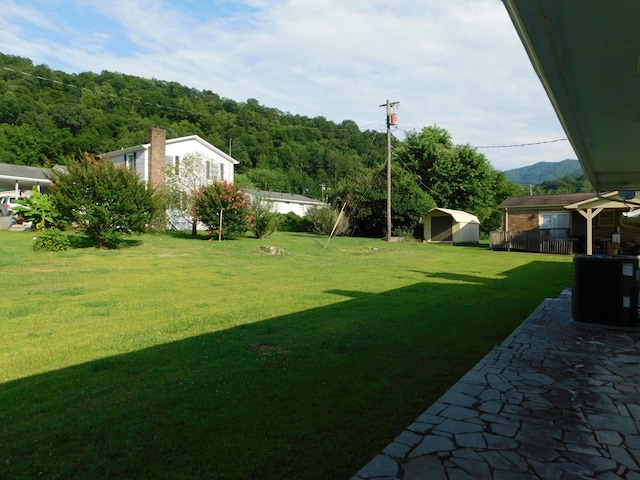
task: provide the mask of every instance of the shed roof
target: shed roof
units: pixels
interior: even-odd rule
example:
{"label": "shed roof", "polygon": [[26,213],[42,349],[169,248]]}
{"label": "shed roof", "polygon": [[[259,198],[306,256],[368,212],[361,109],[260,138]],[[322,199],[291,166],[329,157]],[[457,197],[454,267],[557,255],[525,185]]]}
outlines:
{"label": "shed roof", "polygon": [[508,197],[497,207],[501,209],[510,208],[535,208],[564,207],[564,206],[591,199],[596,198],[596,193],[575,193],[573,194],[545,195],[533,196],[518,196]]}
{"label": "shed roof", "polygon": [[440,208],[434,208],[429,211],[427,215],[437,211],[449,215],[458,223],[474,223],[479,224],[480,222],[477,216],[471,214],[463,211],[450,209]]}

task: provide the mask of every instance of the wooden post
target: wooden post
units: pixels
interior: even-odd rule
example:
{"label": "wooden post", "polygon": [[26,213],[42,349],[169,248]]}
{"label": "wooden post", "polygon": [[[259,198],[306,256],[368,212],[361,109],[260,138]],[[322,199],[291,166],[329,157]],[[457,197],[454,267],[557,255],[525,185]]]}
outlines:
{"label": "wooden post", "polygon": [[223,214],[224,208],[221,208],[220,212],[219,221],[219,227],[218,240],[219,242],[221,241],[223,222]]}

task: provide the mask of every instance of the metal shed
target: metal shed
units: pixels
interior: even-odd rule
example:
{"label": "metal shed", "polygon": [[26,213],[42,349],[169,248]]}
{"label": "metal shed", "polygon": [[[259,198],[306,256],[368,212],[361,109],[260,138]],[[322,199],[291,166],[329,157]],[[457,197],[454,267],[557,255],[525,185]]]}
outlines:
{"label": "metal shed", "polygon": [[421,218],[420,221],[424,227],[424,238],[426,242],[433,243],[448,243],[454,245],[469,245],[478,244],[479,240],[479,228],[480,222],[476,216],[463,211],[441,208],[434,208]]}

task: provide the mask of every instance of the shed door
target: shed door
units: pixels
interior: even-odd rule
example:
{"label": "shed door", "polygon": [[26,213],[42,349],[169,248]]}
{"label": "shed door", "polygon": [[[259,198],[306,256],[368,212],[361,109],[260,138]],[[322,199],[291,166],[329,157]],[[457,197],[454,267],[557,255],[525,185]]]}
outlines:
{"label": "shed door", "polygon": [[431,218],[431,233],[432,241],[452,241],[452,217],[448,216],[435,216]]}

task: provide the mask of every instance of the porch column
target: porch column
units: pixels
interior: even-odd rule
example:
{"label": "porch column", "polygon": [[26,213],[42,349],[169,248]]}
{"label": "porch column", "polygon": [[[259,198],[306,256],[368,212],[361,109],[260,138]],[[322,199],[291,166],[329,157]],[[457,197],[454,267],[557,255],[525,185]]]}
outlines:
{"label": "porch column", "polygon": [[587,255],[593,255],[592,243],[593,245],[593,220],[604,208],[598,208],[594,209],[590,208],[587,208],[586,211],[579,209],[576,210],[587,220],[587,240],[586,238],[587,246]]}

